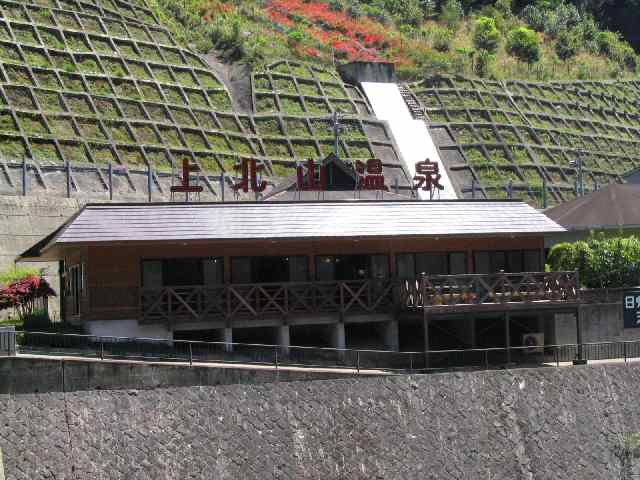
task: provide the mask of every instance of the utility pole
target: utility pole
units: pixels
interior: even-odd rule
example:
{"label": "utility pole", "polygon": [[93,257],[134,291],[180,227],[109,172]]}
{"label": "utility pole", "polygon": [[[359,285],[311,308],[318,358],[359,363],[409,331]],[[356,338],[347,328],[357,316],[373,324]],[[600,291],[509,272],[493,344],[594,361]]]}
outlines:
{"label": "utility pole", "polygon": [[580,155],[576,160],[572,160],[569,164],[572,168],[576,169],[578,174],[577,181],[576,192],[578,196],[584,196],[583,169],[583,161]]}

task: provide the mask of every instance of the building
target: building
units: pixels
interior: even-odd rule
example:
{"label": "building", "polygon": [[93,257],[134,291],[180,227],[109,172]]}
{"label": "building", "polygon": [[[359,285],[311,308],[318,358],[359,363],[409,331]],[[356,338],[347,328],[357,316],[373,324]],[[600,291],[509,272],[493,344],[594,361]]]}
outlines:
{"label": "building", "polygon": [[607,235],[640,235],[640,186],[635,184],[612,184],[589,194],[558,205],[545,211],[546,216],[566,229],[564,232],[556,232],[548,235],[546,243],[547,248],[561,242],[571,242],[588,238],[593,233],[601,233]]}
{"label": "building", "polygon": [[384,348],[416,351],[487,346],[522,345],[524,335],[535,333],[552,343],[559,320],[577,312],[576,274],[572,273],[544,273],[544,235],[565,230],[523,201],[378,201],[101,204],[89,204],[57,230],[21,256],[21,260],[58,260],[64,263],[64,319],[84,326],[89,334],[104,336],[128,336],[289,345]]}

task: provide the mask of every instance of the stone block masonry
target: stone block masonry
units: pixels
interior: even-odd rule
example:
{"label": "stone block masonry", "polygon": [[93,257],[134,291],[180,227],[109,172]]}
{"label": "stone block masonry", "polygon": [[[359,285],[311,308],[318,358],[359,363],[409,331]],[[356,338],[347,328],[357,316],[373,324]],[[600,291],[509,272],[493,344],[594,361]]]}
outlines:
{"label": "stone block masonry", "polygon": [[6,480],[71,479],[427,479],[621,479],[629,474],[627,434],[640,431],[640,413],[634,395],[640,385],[640,366],[611,365],[602,367],[555,368],[284,383],[139,390],[11,395],[0,395],[0,446],[4,453]]}

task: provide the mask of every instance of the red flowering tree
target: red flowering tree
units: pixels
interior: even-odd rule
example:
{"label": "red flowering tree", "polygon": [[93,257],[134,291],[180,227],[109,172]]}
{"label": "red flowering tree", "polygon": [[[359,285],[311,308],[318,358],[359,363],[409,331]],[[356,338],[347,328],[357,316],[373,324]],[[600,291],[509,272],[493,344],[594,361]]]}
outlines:
{"label": "red flowering tree", "polygon": [[57,295],[54,291],[43,277],[39,275],[29,275],[21,279],[16,280],[4,286],[0,286],[0,311],[11,308],[15,310],[20,318],[24,319],[34,314],[39,302],[42,299]]}

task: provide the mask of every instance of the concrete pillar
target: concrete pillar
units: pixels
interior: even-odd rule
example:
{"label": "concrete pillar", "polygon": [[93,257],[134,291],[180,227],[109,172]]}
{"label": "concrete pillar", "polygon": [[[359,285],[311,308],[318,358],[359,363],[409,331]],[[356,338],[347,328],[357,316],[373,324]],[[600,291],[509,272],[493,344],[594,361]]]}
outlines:
{"label": "concrete pillar", "polygon": [[346,347],[345,332],[344,323],[338,323],[330,325],[331,333],[331,347],[339,349],[343,349]]}
{"label": "concrete pillar", "polygon": [[288,348],[290,345],[290,327],[287,325],[284,325],[277,327],[277,344],[282,347]]}
{"label": "concrete pillar", "polygon": [[386,349],[393,351],[399,351],[399,339],[398,320],[391,320],[393,321],[385,322],[383,331],[384,343]]}
{"label": "concrete pillar", "polygon": [[229,327],[230,328],[224,328],[223,331],[223,342],[228,345],[224,345],[224,351],[227,352],[232,352],[233,350],[233,345],[230,344],[233,342],[233,329]]}

